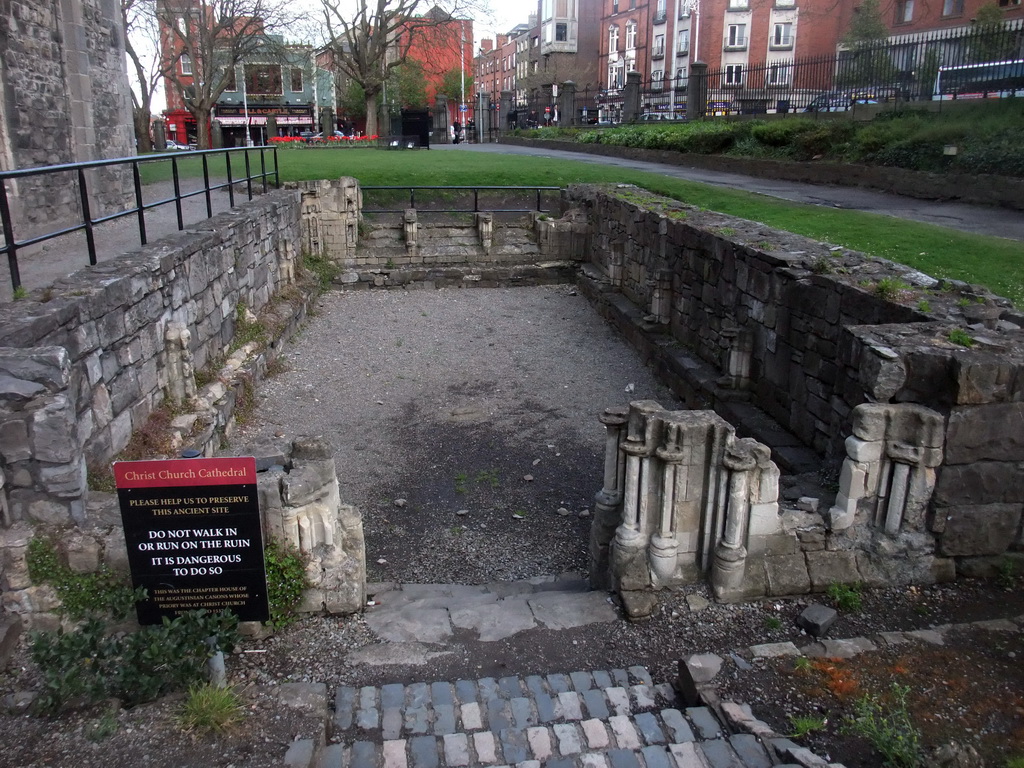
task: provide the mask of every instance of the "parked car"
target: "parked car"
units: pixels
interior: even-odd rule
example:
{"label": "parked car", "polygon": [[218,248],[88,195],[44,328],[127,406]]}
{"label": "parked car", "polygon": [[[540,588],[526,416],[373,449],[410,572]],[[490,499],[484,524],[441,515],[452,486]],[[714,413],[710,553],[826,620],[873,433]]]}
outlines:
{"label": "parked car", "polygon": [[166,151],[187,151],[193,149],[192,145],[182,144],[172,140],[166,140]]}
{"label": "parked car", "polygon": [[814,98],[804,110],[806,112],[844,112],[852,108],[856,104],[877,104],[878,100],[871,96],[864,94],[839,93],[835,92],[821,94]]}

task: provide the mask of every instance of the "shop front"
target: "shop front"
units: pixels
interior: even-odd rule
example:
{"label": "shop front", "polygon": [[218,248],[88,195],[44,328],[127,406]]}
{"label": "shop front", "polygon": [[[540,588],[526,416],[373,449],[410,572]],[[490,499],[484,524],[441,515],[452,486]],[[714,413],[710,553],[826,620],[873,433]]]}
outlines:
{"label": "shop front", "polygon": [[[270,138],[277,136],[297,136],[304,132],[315,132],[314,112],[311,105],[251,105],[247,108],[243,105],[223,105],[217,104],[213,117],[221,124],[224,143],[225,147],[245,146],[247,125],[250,139],[254,145],[265,145]],[[268,125],[269,118],[273,118],[277,129],[271,134]]]}

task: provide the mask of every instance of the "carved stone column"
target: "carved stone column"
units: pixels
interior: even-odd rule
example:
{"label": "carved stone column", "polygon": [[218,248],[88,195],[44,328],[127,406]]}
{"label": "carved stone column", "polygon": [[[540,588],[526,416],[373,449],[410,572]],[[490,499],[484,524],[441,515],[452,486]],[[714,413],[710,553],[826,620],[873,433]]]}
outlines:
{"label": "carved stone column", "polygon": [[616,532],[612,555],[614,579],[623,590],[634,590],[650,586],[650,578],[643,552],[646,547],[649,532],[651,495],[655,488],[654,481],[655,467],[652,458],[659,442],[659,421],[652,416],[661,409],[655,401],[634,401],[630,406],[627,437],[622,446],[626,459],[622,521]]}
{"label": "carved stone column", "polygon": [[173,323],[168,325],[165,335],[165,342],[168,362],[167,369],[167,396],[176,403],[185,403],[196,395],[197,389],[195,380],[194,361],[190,346],[191,333],[183,324]]}
{"label": "carved stone column", "polygon": [[417,213],[416,209],[406,209],[403,218],[403,234],[406,250],[414,250],[417,246]]}
{"label": "carved stone column", "polygon": [[679,546],[676,536],[675,501],[677,494],[677,485],[685,490],[686,483],[687,466],[683,463],[687,456],[687,452],[681,442],[683,438],[680,425],[675,423],[667,423],[665,443],[656,450],[656,456],[664,462],[663,471],[663,487],[657,532],[652,536],[649,557],[652,580],[655,586],[666,586],[675,574]]}
{"label": "carved stone column", "polygon": [[749,437],[736,441],[727,447],[723,460],[723,467],[729,471],[728,491],[725,520],[722,536],[716,548],[712,576],[712,586],[718,599],[732,599],[742,592],[747,555],[746,542],[750,511],[751,491],[754,473],[760,463],[768,461],[769,449]]}
{"label": "carved stone column", "polygon": [[492,246],[494,227],[494,213],[478,213],[476,216],[477,229],[480,243],[485,253],[489,253]]}
{"label": "carved stone column", "polygon": [[623,438],[623,430],[628,418],[628,408],[610,408],[605,410],[599,420],[606,426],[606,440],[603,487],[595,496],[594,516],[591,528],[590,551],[590,582],[593,589],[607,589],[611,588],[610,557],[610,546],[621,517],[625,468],[625,454],[619,449]]}

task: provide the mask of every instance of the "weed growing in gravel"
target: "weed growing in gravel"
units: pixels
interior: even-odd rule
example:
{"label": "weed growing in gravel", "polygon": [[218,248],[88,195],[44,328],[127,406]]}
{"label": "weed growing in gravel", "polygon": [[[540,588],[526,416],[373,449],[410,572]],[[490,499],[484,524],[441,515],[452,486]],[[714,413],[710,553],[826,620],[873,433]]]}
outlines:
{"label": "weed growing in gravel", "polygon": [[780,618],[773,616],[769,616],[764,619],[765,628],[768,630],[778,630],[782,628],[782,621]]}
{"label": "weed growing in gravel", "polygon": [[314,277],[321,292],[328,290],[341,269],[334,261],[324,256],[304,253],[301,262],[301,266],[304,271]]}
{"label": "weed growing in gravel", "polygon": [[1006,768],[1024,768],[1024,755],[1007,758]]}
{"label": "weed growing in gravel", "polygon": [[925,299],[920,299],[917,304],[917,309],[924,313],[931,313],[931,306],[929,301]]}
{"label": "weed growing in gravel", "polygon": [[19,286],[14,289],[12,295],[14,300],[22,300],[28,297],[28,293],[27,289],[23,286]]}
{"label": "weed growing in gravel", "polygon": [[259,319],[255,319],[244,302],[239,302],[236,309],[235,333],[230,346],[230,352],[234,352],[247,344],[254,342],[261,346],[265,346],[268,333],[266,327]]}
{"label": "weed growing in gravel", "polygon": [[190,686],[188,694],[176,716],[176,722],[184,731],[222,732],[241,720],[243,715],[242,702],[233,689],[216,687],[208,684]]}
{"label": "weed growing in gravel", "polygon": [[811,265],[811,271],[816,274],[827,274],[832,272],[832,267],[831,260],[826,256],[818,256]]}
{"label": "weed growing in gravel", "polygon": [[455,525],[450,530],[451,534],[455,536],[459,536],[466,531],[465,526]]}
{"label": "weed growing in gravel", "polygon": [[867,739],[883,757],[886,765],[895,768],[916,768],[921,765],[920,733],[914,726],[910,718],[907,702],[910,687],[893,684],[887,699],[866,695],[855,702],[853,715],[848,718],[847,727],[849,732]]}
{"label": "weed growing in gravel", "polygon": [[860,612],[862,608],[862,597],[860,591],[861,588],[859,584],[848,585],[836,583],[832,583],[827,590],[827,595],[835,602],[836,606],[840,611],[849,612]]}
{"label": "weed growing in gravel", "polygon": [[876,294],[881,298],[888,301],[901,301],[911,289],[908,284],[896,278],[891,278],[887,277],[879,280],[874,289]]}
{"label": "weed growing in gravel", "polygon": [[804,716],[790,715],[789,719],[793,730],[789,738],[800,738],[817,731],[824,730],[827,724],[827,720],[824,716],[808,715]]}
{"label": "weed growing in gravel", "polygon": [[1008,558],[1004,558],[997,567],[997,575],[996,580],[1000,587],[1008,591],[1012,590],[1016,584],[1017,570],[1016,563],[1012,560]]}
{"label": "weed growing in gravel", "polygon": [[493,488],[498,488],[500,484],[500,478],[496,469],[489,469],[478,472],[475,479],[478,484],[488,483]]}
{"label": "weed growing in gravel", "polygon": [[455,478],[455,492],[459,494],[463,494],[467,492],[467,483],[469,478],[467,472],[459,472]]}
{"label": "weed growing in gravel", "polygon": [[811,660],[805,656],[799,656],[794,661],[794,670],[801,673],[808,672],[813,668]]}
{"label": "weed growing in gravel", "polygon": [[118,722],[114,712],[107,712],[99,718],[91,723],[86,727],[84,732],[86,737],[90,742],[97,743],[105,740],[115,733],[118,727]]}

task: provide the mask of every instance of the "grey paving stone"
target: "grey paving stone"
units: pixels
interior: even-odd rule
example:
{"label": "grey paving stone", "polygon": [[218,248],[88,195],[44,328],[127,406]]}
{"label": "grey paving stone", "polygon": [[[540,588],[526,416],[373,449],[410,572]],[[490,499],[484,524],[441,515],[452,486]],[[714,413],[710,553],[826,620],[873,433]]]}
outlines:
{"label": "grey paving stone", "polygon": [[408,702],[407,706],[412,707],[425,706],[430,703],[430,695],[429,686],[425,683],[417,683],[407,686]]}
{"label": "grey paving stone", "polygon": [[629,749],[616,748],[608,750],[606,754],[612,768],[642,768],[637,753]]}
{"label": "grey paving stone", "polygon": [[583,691],[583,700],[589,717],[593,718],[604,719],[608,718],[610,714],[603,691],[595,688]]}
{"label": "grey paving stone", "polygon": [[558,694],[558,700],[563,719],[574,721],[583,719],[581,704],[581,700],[579,694],[573,691],[563,692]]}
{"label": "grey paving stone", "polygon": [[453,706],[455,702],[453,687],[450,683],[444,682],[435,682],[430,685],[430,694],[431,702],[434,707],[441,705]]}
{"label": "grey paving stone", "polygon": [[531,611],[525,600],[519,599],[507,599],[493,604],[455,608],[450,609],[451,622],[455,627],[476,631],[480,642],[491,642],[505,639],[525,630],[536,628],[537,624]]}
{"label": "grey paving stone", "polygon": [[542,763],[538,760],[529,760],[516,764],[515,768],[541,768]]}
{"label": "grey paving stone", "polygon": [[525,731],[511,728],[507,728],[498,732],[498,741],[500,745],[500,749],[504,756],[504,760],[508,763],[513,764],[525,761],[529,759],[529,750],[528,743]]}
{"label": "grey paving stone", "polygon": [[385,740],[392,740],[400,738],[404,722],[403,713],[401,707],[388,707],[382,710],[381,723],[381,737]]}
{"label": "grey paving stone", "polygon": [[429,711],[427,705],[409,706],[404,712],[404,725],[406,733],[411,734],[424,734],[428,733],[429,727]]}
{"label": "grey paving stone", "polygon": [[588,672],[581,671],[571,672],[569,676],[574,690],[581,693],[594,687],[593,678]]}
{"label": "grey paving stone", "polygon": [[381,702],[381,708],[384,709],[395,707],[400,708],[405,705],[405,685],[398,683],[383,685],[380,690]]}
{"label": "grey paving stone", "polygon": [[438,752],[438,740],[433,736],[422,735],[409,738],[409,750],[412,768],[438,768],[440,763]]}
{"label": "grey paving stone", "polygon": [[723,739],[712,739],[712,740],[700,742],[698,746],[712,768],[745,768],[741,760],[732,749],[728,742]]}
{"label": "grey paving stone", "polygon": [[359,689],[358,702],[358,707],[362,709],[367,709],[376,707],[378,702],[378,689],[372,686],[366,686]]}
{"label": "grey paving stone", "polygon": [[634,716],[634,721],[644,740],[649,745],[662,744],[666,741],[664,733],[658,723],[656,716],[651,713],[641,713]]}
{"label": "grey paving stone", "polygon": [[454,733],[457,729],[456,724],[455,709],[453,705],[447,704],[442,704],[433,706],[434,719],[433,726],[433,733],[441,736]]}
{"label": "grey paving stone", "polygon": [[315,753],[315,742],[311,739],[302,739],[291,742],[284,757],[284,764],[285,768],[305,768],[312,763]]}
{"label": "grey paving stone", "polygon": [[350,755],[349,768],[375,768],[379,765],[378,754],[378,747],[374,743],[367,741],[357,741],[352,744]]}
{"label": "grey paving stone", "polygon": [[498,732],[512,727],[509,704],[505,699],[496,698],[488,701],[487,706],[488,728],[494,732]]}
{"label": "grey paving stone", "polygon": [[565,756],[577,754],[583,751],[583,743],[579,732],[573,724],[565,723],[560,724],[555,724],[552,728],[558,743],[558,750],[561,755]]}
{"label": "grey paving stone", "polygon": [[448,610],[441,608],[418,608],[410,606],[382,606],[365,614],[366,623],[379,638],[388,642],[422,642],[440,644],[448,642],[453,634]]}
{"label": "grey paving stone", "polygon": [[623,669],[614,669],[610,671],[614,684],[619,687],[626,688],[630,685],[629,675],[627,671]]}
{"label": "grey paving stone", "polygon": [[558,716],[555,706],[555,702],[546,692],[535,696],[534,702],[537,710],[538,721],[541,723],[548,723],[554,721]]}
{"label": "grey paving stone", "polygon": [[614,737],[616,745],[620,748],[634,750],[640,749],[642,745],[640,738],[633,724],[628,717],[622,716],[613,716],[607,720]]}
{"label": "grey paving stone", "polygon": [[593,671],[592,674],[594,678],[596,688],[605,689],[613,686],[614,684],[610,673],[606,671]]}
{"label": "grey paving stone", "polygon": [[384,768],[408,768],[408,758],[406,752],[406,740],[402,739],[384,741],[382,745],[382,756]]}
{"label": "grey paving stone", "polygon": [[675,703],[677,698],[676,692],[673,686],[668,683],[661,683],[654,686],[655,698],[668,703]]}
{"label": "grey paving stone", "polygon": [[481,730],[484,726],[484,720],[482,711],[480,705],[475,702],[468,702],[460,705],[459,709],[459,713],[462,729],[468,731]]}
{"label": "grey paving stone", "polygon": [[548,728],[540,727],[531,727],[526,731],[531,753],[536,760],[543,761],[547,760],[553,755],[552,735]]}
{"label": "grey paving stone", "polygon": [[734,734],[728,738],[730,744],[739,757],[745,768],[772,768],[772,761],[756,737],[752,734]]}
{"label": "grey paving stone", "polygon": [[530,699],[523,697],[517,697],[511,699],[509,703],[511,712],[512,724],[514,728],[523,729],[537,724],[537,717],[533,710]]}
{"label": "grey paving stone", "polygon": [[544,682],[544,678],[538,675],[531,675],[526,677],[525,682],[527,689],[534,698],[547,694],[548,690]]}
{"label": "grey paving stone", "polygon": [[689,724],[678,709],[666,709],[661,711],[661,717],[668,731],[670,741],[675,743],[690,742],[695,740],[694,734]]}
{"label": "grey paving stone", "polygon": [[611,709],[614,715],[625,716],[631,714],[632,709],[626,689],[616,686],[605,690],[605,694]]}
{"label": "grey paving stone", "polygon": [[[345,746],[342,744],[333,744],[325,746],[321,751],[317,768],[342,768]],[[288,765],[286,757],[285,767],[290,768]],[[306,762],[303,767],[310,765]]]}
{"label": "grey paving stone", "polygon": [[643,666],[632,666],[627,669],[628,673],[640,683],[648,685],[653,685],[653,681],[650,676],[649,672]]}
{"label": "grey paving stone", "polygon": [[359,709],[356,715],[356,726],[361,729],[366,730],[373,730],[379,728],[379,711],[374,707],[366,709]]}
{"label": "grey paving stone", "polygon": [[520,679],[515,676],[507,676],[501,678],[498,682],[498,686],[501,693],[504,698],[512,699],[523,695],[523,691]]}
{"label": "grey paving stone", "polygon": [[467,735],[462,733],[455,734],[446,734],[443,738],[443,750],[446,765],[452,768],[457,768],[463,766],[468,766],[470,762],[469,745],[469,739]]}
{"label": "grey paving stone", "polygon": [[337,689],[335,699],[335,711],[333,720],[335,729],[342,731],[347,730],[352,727],[353,721],[353,716],[357,693],[355,688],[347,686],[342,686]]}
{"label": "grey paving stone", "polygon": [[545,763],[545,768],[575,768],[575,758],[571,757],[559,757],[557,758],[552,758]]}
{"label": "grey paving stone", "polygon": [[602,753],[586,753],[580,756],[580,762],[581,768],[610,768],[607,757]]}
{"label": "grey paving stone", "polygon": [[481,704],[485,704],[494,699],[500,698],[497,682],[492,678],[482,678],[477,683]]}
{"label": "grey paving stone", "polygon": [[460,703],[464,703],[477,701],[477,687],[475,682],[467,680],[458,680],[455,684],[456,695]]}
{"label": "grey paving stone", "polygon": [[602,622],[615,622],[619,615],[610,603],[605,593],[592,592],[582,594],[560,593],[549,593],[530,596],[526,601],[536,621],[548,629],[561,630]]}
{"label": "grey paving stone", "polygon": [[561,674],[552,674],[547,676],[548,685],[552,693],[556,694],[569,691],[571,690],[571,684],[568,676]]}
{"label": "grey paving stone", "polygon": [[654,693],[653,687],[646,684],[639,684],[630,686],[629,693],[632,704],[635,710],[650,709],[656,707],[656,699]]}
{"label": "grey paving stone", "polygon": [[722,734],[722,730],[721,726],[710,710],[705,707],[686,708],[685,712],[696,730],[696,732],[702,740],[707,740],[720,738]]}
{"label": "grey paving stone", "polygon": [[693,742],[688,742],[677,744],[670,744],[668,748],[679,768],[707,768],[708,764],[697,743]]}
{"label": "grey paving stone", "polygon": [[496,735],[490,731],[482,731],[472,734],[473,746],[477,756],[478,761],[485,764],[492,764],[498,762]]}
{"label": "grey paving stone", "polygon": [[669,752],[662,746],[647,746],[641,750],[647,768],[675,768],[674,764]]}

